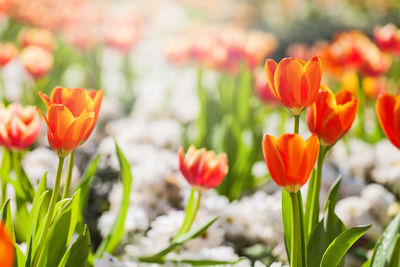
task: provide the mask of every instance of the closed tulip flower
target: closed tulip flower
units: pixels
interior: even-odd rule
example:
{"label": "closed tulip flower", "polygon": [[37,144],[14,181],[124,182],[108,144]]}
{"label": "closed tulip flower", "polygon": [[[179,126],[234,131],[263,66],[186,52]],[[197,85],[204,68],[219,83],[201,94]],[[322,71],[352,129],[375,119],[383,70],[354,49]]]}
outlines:
{"label": "closed tulip flower", "polygon": [[21,51],[21,58],[24,66],[26,70],[34,79],[38,79],[49,72],[53,66],[54,62],[53,55],[48,51],[38,46],[28,46]]}
{"label": "closed tulip flower", "polygon": [[201,149],[197,149],[193,146],[191,146],[185,155],[183,147],[180,147],[178,152],[179,160],[179,164],[180,170],[183,175],[188,182],[192,186],[200,191],[213,188],[219,185],[222,181],[226,175],[228,171],[228,167],[227,158],[225,153],[220,154],[217,156],[214,151],[207,151],[203,148]]}
{"label": "closed tulip flower", "polygon": [[17,57],[18,52],[17,48],[14,44],[9,42],[5,42],[0,44],[0,66],[5,66],[12,60]]}
{"label": "closed tulip flower", "polygon": [[5,267],[11,267],[13,266],[14,258],[14,245],[13,247],[11,236],[9,232],[6,228],[4,223],[0,222],[0,266]]}
{"label": "closed tulip flower", "polygon": [[317,55],[306,62],[304,60],[297,58],[284,58],[277,64],[273,59],[268,59],[265,64],[265,71],[268,83],[272,91],[278,100],[295,115],[300,115],[302,111],[313,103],[320,87],[321,79],[321,61]]}
{"label": "closed tulip flower", "polygon": [[50,97],[40,92],[39,94],[47,107],[47,118],[41,111],[41,114],[48,127],[48,137],[49,143],[53,150],[57,151],[60,157],[65,157],[79,145],[87,140],[96,123],[100,109],[103,96],[103,91],[92,90],[88,92],[83,88],[77,88],[73,89],[57,87],[53,91]]}
{"label": "closed tulip flower", "polygon": [[271,176],[275,183],[287,190],[290,193],[296,193],[308,180],[316,162],[319,150],[319,143],[317,135],[313,134],[306,142],[297,134],[284,134],[277,138],[276,138],[267,134],[264,136],[262,145],[264,157]]}
{"label": "closed tulip flower", "polygon": [[330,146],[334,144],[349,131],[357,115],[358,101],[351,92],[344,90],[339,91],[337,94],[333,94],[329,88],[325,86],[322,86],[313,105],[308,108],[307,113],[307,123],[311,132],[317,134],[320,139],[321,145],[326,146]]}
{"label": "closed tulip flower", "polygon": [[376,108],[377,116],[380,124],[384,132],[388,138],[396,147],[400,149],[400,126],[399,128],[400,122],[400,96],[395,96],[388,93],[384,93],[379,96],[377,101]]}
{"label": "closed tulip flower", "polygon": [[30,106],[23,107],[20,105],[15,103],[10,105],[6,108],[4,107],[0,108],[0,142],[3,146],[12,151],[17,151],[25,149],[31,145],[36,139],[38,135],[41,126],[41,122],[38,116],[34,107]]}

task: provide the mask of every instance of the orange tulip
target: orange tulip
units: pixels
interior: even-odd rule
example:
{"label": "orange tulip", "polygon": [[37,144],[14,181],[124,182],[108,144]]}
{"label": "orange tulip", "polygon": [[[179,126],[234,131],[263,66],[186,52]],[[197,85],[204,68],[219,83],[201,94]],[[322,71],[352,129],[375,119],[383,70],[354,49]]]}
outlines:
{"label": "orange tulip", "polygon": [[315,56],[307,62],[298,58],[285,58],[278,64],[272,59],[267,60],[265,64],[265,71],[268,83],[272,91],[279,101],[291,111],[295,115],[299,115],[305,108],[313,103],[320,87],[321,79],[321,62],[318,56]]}
{"label": "orange tulip", "polygon": [[14,246],[12,243],[11,235],[7,229],[4,223],[0,222],[0,266],[5,267],[11,267],[13,266],[14,258]]}
{"label": "orange tulip", "polygon": [[278,139],[265,133],[262,144],[264,157],[271,176],[275,182],[281,187],[285,188],[290,193],[296,193],[308,180],[316,162],[319,150],[319,143],[317,135],[313,134],[306,142],[297,134],[283,134]]}
{"label": "orange tulip", "polygon": [[228,168],[227,157],[225,153],[221,153],[217,157],[214,151],[207,151],[203,148],[198,150],[192,145],[188,150],[186,154],[184,152],[184,148],[180,146],[178,153],[180,170],[183,175],[188,182],[190,184],[197,189],[202,191],[203,190],[213,188],[219,185],[222,181],[228,172]]}
{"label": "orange tulip", "polygon": [[330,146],[337,142],[340,138],[346,134],[351,127],[357,114],[358,103],[358,99],[355,98],[351,92],[344,90],[339,91],[336,95],[331,92],[328,87],[322,86],[313,105],[308,108],[307,113],[307,123],[309,128],[312,133],[316,133],[320,139],[321,145]]}
{"label": "orange tulip", "polygon": [[395,96],[388,93],[382,93],[378,98],[376,106],[376,110],[378,119],[381,126],[384,132],[388,138],[396,147],[400,149],[400,126],[399,128],[400,122],[400,96]]}
{"label": "orange tulip", "polygon": [[9,42],[5,42],[0,44],[0,66],[4,66],[6,65],[17,56],[18,52],[17,48],[14,44]]}
{"label": "orange tulip", "polygon": [[21,105],[14,103],[5,108],[4,107],[0,108],[0,143],[5,147],[10,150],[16,151],[25,149],[33,143],[37,137],[41,126],[40,120],[33,106],[29,106],[23,107]]}
{"label": "orange tulip", "polygon": [[92,90],[88,92],[83,88],[75,88],[75,89],[56,87],[53,91],[50,97],[40,92],[38,93],[48,108],[47,113],[47,117],[41,112],[40,112],[48,127],[48,137],[49,143],[53,150],[57,150],[60,157],[64,157],[76,148],[80,144],[87,140],[97,121],[103,96],[103,91]]}

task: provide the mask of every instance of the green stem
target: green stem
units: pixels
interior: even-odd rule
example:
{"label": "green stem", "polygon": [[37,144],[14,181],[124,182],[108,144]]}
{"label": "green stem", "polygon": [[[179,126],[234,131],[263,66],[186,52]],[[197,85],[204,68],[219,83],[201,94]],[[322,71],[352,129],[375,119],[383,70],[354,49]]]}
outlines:
{"label": "green stem", "polygon": [[309,183],[309,187],[307,197],[307,203],[311,204],[309,214],[306,214],[307,226],[307,230],[308,238],[310,237],[313,230],[317,226],[319,219],[319,198],[321,185],[322,173],[323,163],[326,155],[328,151],[328,147],[324,146],[320,146],[320,151],[318,157],[315,175],[312,176]]}
{"label": "green stem", "polygon": [[62,194],[62,199],[68,198],[70,194],[70,188],[72,177],[72,173],[74,164],[75,152],[77,150],[73,150],[71,153],[69,160],[68,170],[66,180],[64,187],[63,196]]}
{"label": "green stem", "polygon": [[295,118],[294,123],[294,133],[298,134],[299,132],[299,131],[300,115],[294,115],[294,120]]}
{"label": "green stem", "polygon": [[[5,202],[7,197],[7,184],[6,177],[1,176],[1,205],[2,207]],[[3,149],[3,156],[1,168],[2,168],[2,172],[5,172],[6,170],[6,158],[10,156],[7,154],[11,153],[6,149]],[[6,173],[5,175],[7,175]]]}
{"label": "green stem", "polygon": [[192,188],[191,192],[186,209],[185,214],[185,218],[182,226],[178,233],[174,238],[174,240],[175,240],[185,234],[190,230],[196,216],[199,207],[201,196],[201,192],[196,190]]}
{"label": "green stem", "polygon": [[304,234],[303,227],[303,212],[302,203],[301,199],[300,192],[295,193],[290,193],[291,200],[292,206],[292,230],[291,228],[292,233],[291,242],[292,240],[291,247],[291,256],[290,254],[291,262],[291,267],[306,267],[306,251]]}
{"label": "green stem", "polygon": [[38,247],[34,256],[32,267],[36,267],[38,265],[40,257],[44,247],[45,243],[49,230],[50,225],[53,217],[59,193],[60,184],[61,180],[62,168],[63,168],[64,158],[60,157],[59,156],[59,160],[58,167],[55,182],[54,188],[51,195],[50,204],[43,230],[41,234],[41,235]]}

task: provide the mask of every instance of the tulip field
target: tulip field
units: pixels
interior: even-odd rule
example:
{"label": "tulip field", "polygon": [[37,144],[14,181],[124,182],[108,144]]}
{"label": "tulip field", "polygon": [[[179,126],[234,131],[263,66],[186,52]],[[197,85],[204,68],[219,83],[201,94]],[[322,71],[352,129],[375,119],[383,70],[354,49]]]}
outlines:
{"label": "tulip field", "polygon": [[396,0],[284,0],[280,1],[190,0],[0,0],[0,267],[139,267],[143,266],[332,267],[400,267],[400,3]]}

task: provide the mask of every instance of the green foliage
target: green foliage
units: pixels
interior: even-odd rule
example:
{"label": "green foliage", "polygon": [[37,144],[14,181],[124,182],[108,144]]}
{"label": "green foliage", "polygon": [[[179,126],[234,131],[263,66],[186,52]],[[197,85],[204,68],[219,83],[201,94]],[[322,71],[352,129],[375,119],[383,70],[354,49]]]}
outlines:
{"label": "green foliage", "polygon": [[388,226],[378,241],[375,247],[369,266],[374,267],[389,267],[396,266],[395,263],[399,263],[398,256],[400,254],[398,249],[400,240],[400,212],[397,215]]}
{"label": "green foliage", "polygon": [[238,77],[227,74],[221,74],[218,79],[217,88],[205,88],[202,83],[202,71],[199,72],[197,90],[200,103],[200,113],[197,122],[197,126],[198,134],[197,139],[193,142],[196,146],[214,150],[219,153],[224,152],[227,154],[229,167],[229,171],[225,179],[217,189],[219,193],[226,196],[231,200],[237,199],[244,190],[251,189],[260,184],[260,179],[257,180],[251,173],[251,168],[256,161],[262,159],[260,145],[262,138],[262,131],[261,126],[263,118],[261,113],[262,109],[255,106],[253,90],[253,76],[243,67]]}
{"label": "green foliage", "polygon": [[121,171],[121,176],[123,187],[123,194],[121,204],[116,218],[110,231],[105,238],[104,238],[96,252],[96,257],[101,257],[104,251],[111,253],[114,251],[122,237],[124,232],[124,228],[127,211],[129,207],[129,198],[131,190],[132,183],[133,177],[132,179],[131,169],[129,164],[126,158],[116,142],[116,147],[117,155],[119,160]]}
{"label": "green foliage", "polygon": [[365,226],[358,226],[345,231],[336,238],[330,245],[325,252],[322,258],[320,265],[322,267],[335,267],[339,266],[343,258],[347,252],[356,241],[363,235],[367,232],[371,225],[367,225]]}

